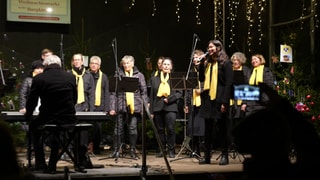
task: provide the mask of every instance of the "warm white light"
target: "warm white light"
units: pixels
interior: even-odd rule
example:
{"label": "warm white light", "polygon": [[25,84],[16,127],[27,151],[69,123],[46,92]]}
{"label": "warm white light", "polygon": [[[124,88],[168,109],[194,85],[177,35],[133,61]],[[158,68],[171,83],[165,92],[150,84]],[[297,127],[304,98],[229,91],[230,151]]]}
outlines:
{"label": "warm white light", "polygon": [[46,10],[46,12],[50,13],[54,10],[50,7],[48,7]]}

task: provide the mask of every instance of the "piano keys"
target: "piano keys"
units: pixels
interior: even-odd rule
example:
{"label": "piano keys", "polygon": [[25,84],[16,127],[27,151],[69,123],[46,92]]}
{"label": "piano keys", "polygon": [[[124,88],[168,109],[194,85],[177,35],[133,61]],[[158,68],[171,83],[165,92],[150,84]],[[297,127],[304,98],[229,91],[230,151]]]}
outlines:
{"label": "piano keys", "polygon": [[[79,121],[104,121],[109,120],[112,118],[105,112],[76,112],[76,116]],[[1,114],[1,118],[6,121],[11,122],[25,122],[24,114],[17,111],[2,111]],[[38,113],[37,113],[32,114],[37,117]]]}

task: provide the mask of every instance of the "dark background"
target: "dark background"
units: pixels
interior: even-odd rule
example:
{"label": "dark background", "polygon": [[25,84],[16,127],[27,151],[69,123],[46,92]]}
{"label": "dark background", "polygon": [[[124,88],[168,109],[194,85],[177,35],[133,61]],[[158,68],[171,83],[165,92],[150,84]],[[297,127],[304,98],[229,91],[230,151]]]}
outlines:
{"label": "dark background", "polygon": [[[88,56],[97,55],[101,57],[103,61],[102,70],[111,76],[115,70],[115,60],[119,62],[124,55],[133,55],[140,70],[148,77],[149,73],[146,69],[145,58],[150,57],[155,67],[157,56],[168,56],[173,58],[176,71],[186,72],[190,61],[194,34],[198,35],[200,39],[196,47],[205,50],[209,40],[214,38],[214,7],[213,0],[202,0],[199,15],[201,21],[200,25],[196,23],[196,7],[198,0],[181,0],[180,7],[180,21],[177,22],[176,8],[177,0],[156,0],[156,14],[152,17],[153,5],[152,0],[136,0],[134,5],[130,10],[131,0],[71,0],[71,24],[55,24],[10,22],[6,22],[6,1],[0,0],[0,58],[5,62],[4,66],[12,69],[22,74],[29,68],[32,61],[41,57],[40,53],[43,48],[51,48],[59,55],[64,54],[64,64],[67,69],[70,65],[70,60],[73,53],[80,52]],[[256,18],[252,32],[252,46],[247,45],[248,33],[248,22],[246,18],[246,1],[239,1],[237,12],[237,18],[234,22],[234,44],[230,44],[230,19],[226,19],[226,41],[225,48],[230,57],[234,51],[240,51],[245,52],[248,58],[254,53],[260,53],[264,55],[269,64],[271,57],[269,57],[269,4],[268,0],[266,8],[262,13],[262,23],[261,32],[257,31],[258,23]],[[294,61],[311,59],[317,68],[319,54],[310,55],[309,21],[299,22],[274,28],[275,32],[275,38],[273,42],[276,50],[272,54],[279,55],[279,45],[285,43],[291,44],[288,38],[290,33],[297,33],[300,39],[294,48],[295,57]],[[304,7],[308,8],[310,1],[303,2],[299,0],[274,1],[273,6],[274,23],[279,23],[299,18],[302,14]],[[315,52],[319,52],[319,27],[316,31]],[[253,14],[259,14],[258,1],[256,0]],[[116,48],[117,52],[113,51],[112,42],[113,38],[117,40]],[[231,1],[226,1],[226,10]],[[258,39],[262,32],[262,40]],[[227,9],[226,16],[230,15]]]}

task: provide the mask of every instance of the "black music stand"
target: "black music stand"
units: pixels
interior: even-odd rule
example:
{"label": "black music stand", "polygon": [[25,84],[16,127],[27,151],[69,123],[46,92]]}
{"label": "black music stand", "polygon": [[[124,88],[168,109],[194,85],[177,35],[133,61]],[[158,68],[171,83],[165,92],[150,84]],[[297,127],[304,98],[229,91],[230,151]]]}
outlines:
{"label": "black music stand", "polygon": [[[135,92],[139,87],[139,79],[135,77],[130,77],[122,76],[120,81],[118,77],[114,77],[109,80],[109,91],[112,92]],[[118,80],[118,84],[116,84],[117,82]]]}
{"label": "black music stand", "polygon": [[[138,90],[139,86],[139,79],[135,77],[130,77],[122,76],[121,78],[116,76],[114,77],[109,79],[109,91],[111,92],[115,92],[116,94],[116,111],[119,111],[117,110],[118,106],[117,101],[118,96],[118,92],[134,92]],[[126,144],[121,143],[119,147],[118,151],[123,152],[124,152],[123,147]],[[98,160],[101,160],[108,159],[111,157],[106,157],[108,158],[102,158]],[[118,159],[118,154],[115,159],[116,163]],[[119,132],[118,133],[117,138],[119,138]],[[118,118],[118,114],[116,114],[117,119]],[[118,123],[118,120],[116,120],[116,123]],[[118,129],[118,131],[119,131],[119,127]],[[116,126],[118,127],[120,126]],[[118,139],[117,140],[118,143]],[[111,158],[113,158],[112,156]],[[123,155],[122,156],[123,158]]]}
{"label": "black music stand", "polygon": [[[184,90],[185,98],[185,104],[186,102],[186,95],[188,90],[190,90],[190,91],[196,87],[198,83],[197,73],[195,72],[189,72],[188,80],[187,78],[186,80],[186,73],[184,72],[173,72],[175,73],[171,73],[172,88],[175,90]],[[182,144],[181,148],[175,159],[171,160],[170,162],[185,158],[187,157],[179,158],[179,155],[185,150],[190,152],[192,156],[198,159],[202,158],[201,157],[195,153],[189,145],[190,141],[193,137],[192,138],[193,135],[191,133],[191,137],[188,137],[186,133],[186,113],[184,113],[184,140]]]}

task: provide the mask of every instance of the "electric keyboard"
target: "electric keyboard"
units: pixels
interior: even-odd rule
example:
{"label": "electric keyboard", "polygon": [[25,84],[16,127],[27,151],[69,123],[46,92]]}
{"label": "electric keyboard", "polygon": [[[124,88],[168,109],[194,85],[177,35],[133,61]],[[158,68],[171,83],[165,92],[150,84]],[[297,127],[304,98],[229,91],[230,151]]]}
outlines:
{"label": "electric keyboard", "polygon": [[[106,114],[108,113],[102,112],[76,112],[76,116],[79,121],[102,121],[109,120],[111,119],[109,115]],[[2,111],[1,114],[1,118],[6,121],[10,121],[15,122],[13,121],[25,122],[24,114],[17,111]],[[36,116],[39,114],[35,112],[33,115]]]}

